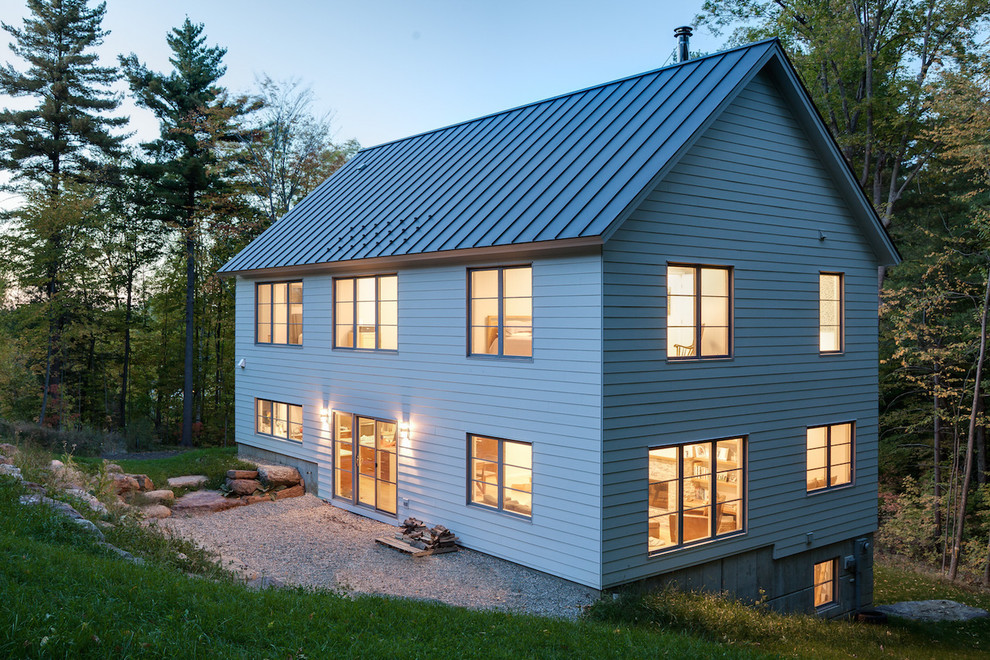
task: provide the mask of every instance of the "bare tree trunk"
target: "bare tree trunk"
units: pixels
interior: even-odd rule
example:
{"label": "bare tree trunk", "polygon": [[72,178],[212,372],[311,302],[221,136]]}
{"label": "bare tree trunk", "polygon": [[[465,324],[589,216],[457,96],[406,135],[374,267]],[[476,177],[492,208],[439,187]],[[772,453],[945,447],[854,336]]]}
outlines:
{"label": "bare tree trunk", "polygon": [[934,524],[936,537],[940,536],[942,527],[941,496],[941,437],[942,433],[940,415],[940,399],[938,395],[939,378],[938,365],[935,365],[935,371],[933,380],[935,392],[933,399],[933,410],[934,414],[933,429],[933,473],[934,487],[933,492],[936,506]]}
{"label": "bare tree trunk", "polygon": [[131,344],[132,300],[134,273],[134,268],[129,265],[127,270],[125,319],[124,338],[124,349],[120,401],[120,425],[123,430],[127,425],[127,415],[129,367]]}
{"label": "bare tree trunk", "polygon": [[964,531],[965,516],[968,499],[968,490],[973,468],[973,458],[977,421],[980,399],[980,389],[986,346],[987,309],[990,304],[990,269],[988,269],[984,300],[981,316],[981,329],[980,344],[975,377],[972,409],[970,417],[969,428],[967,440],[965,466],[958,505],[957,521],[952,550],[949,574],[950,580],[956,580],[961,542]]}
{"label": "bare tree trunk", "polygon": [[192,447],[194,362],[194,343],[195,335],[194,318],[195,258],[195,243],[192,225],[186,228],[186,285],[185,338],[184,382],[183,397],[183,412],[181,446],[186,447]]}

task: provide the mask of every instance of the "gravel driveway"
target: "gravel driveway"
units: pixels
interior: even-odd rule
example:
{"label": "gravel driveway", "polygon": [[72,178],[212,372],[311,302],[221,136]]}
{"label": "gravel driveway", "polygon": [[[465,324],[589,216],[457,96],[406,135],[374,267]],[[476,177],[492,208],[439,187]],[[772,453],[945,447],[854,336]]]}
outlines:
{"label": "gravel driveway", "polygon": [[373,542],[376,536],[393,535],[397,528],[337,508],[311,495],[275,502],[265,502],[212,514],[186,518],[172,517],[158,523],[219,553],[225,563],[289,584],[351,592],[434,600],[461,607],[521,612],[572,619],[597,598],[595,590],[471,550],[417,558]]}

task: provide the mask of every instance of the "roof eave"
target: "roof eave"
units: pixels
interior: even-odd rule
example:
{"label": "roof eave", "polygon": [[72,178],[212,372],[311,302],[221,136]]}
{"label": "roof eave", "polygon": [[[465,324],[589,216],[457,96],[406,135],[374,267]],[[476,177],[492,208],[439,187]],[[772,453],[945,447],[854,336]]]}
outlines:
{"label": "roof eave", "polygon": [[329,262],[291,265],[268,268],[223,271],[218,273],[222,278],[240,276],[251,278],[264,277],[286,277],[344,271],[350,272],[371,271],[407,266],[420,266],[441,263],[445,264],[475,262],[490,259],[503,260],[507,258],[522,260],[600,248],[603,242],[601,236],[590,236],[525,243],[418,253]]}

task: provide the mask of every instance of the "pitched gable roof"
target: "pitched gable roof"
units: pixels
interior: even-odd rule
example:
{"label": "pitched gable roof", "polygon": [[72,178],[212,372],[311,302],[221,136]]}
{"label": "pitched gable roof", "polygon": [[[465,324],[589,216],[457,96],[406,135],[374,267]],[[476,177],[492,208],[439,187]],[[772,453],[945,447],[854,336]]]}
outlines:
{"label": "pitched gable roof", "polygon": [[[756,73],[772,60],[790,71],[799,96],[807,97],[776,40],[767,40],[362,150],[353,159],[251,243],[220,270],[227,273],[478,248],[485,248],[607,236]],[[843,161],[839,167],[853,185],[875,234],[869,237],[882,261],[896,261],[896,252]],[[841,161],[837,148],[825,132],[825,145]],[[826,130],[808,100],[808,106],[821,131]]]}

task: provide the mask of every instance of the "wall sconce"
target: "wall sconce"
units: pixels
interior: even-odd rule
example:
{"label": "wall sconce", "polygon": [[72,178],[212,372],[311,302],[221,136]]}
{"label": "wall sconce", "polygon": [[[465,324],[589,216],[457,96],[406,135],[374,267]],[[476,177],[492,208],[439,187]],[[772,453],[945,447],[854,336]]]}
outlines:
{"label": "wall sconce", "polygon": [[404,443],[408,443],[410,436],[411,429],[411,425],[408,421],[404,421],[399,423],[398,427],[399,433],[399,437],[400,441]]}
{"label": "wall sconce", "polygon": [[330,418],[330,411],[326,408],[322,408],[320,415],[322,422],[324,428],[329,428]]}

